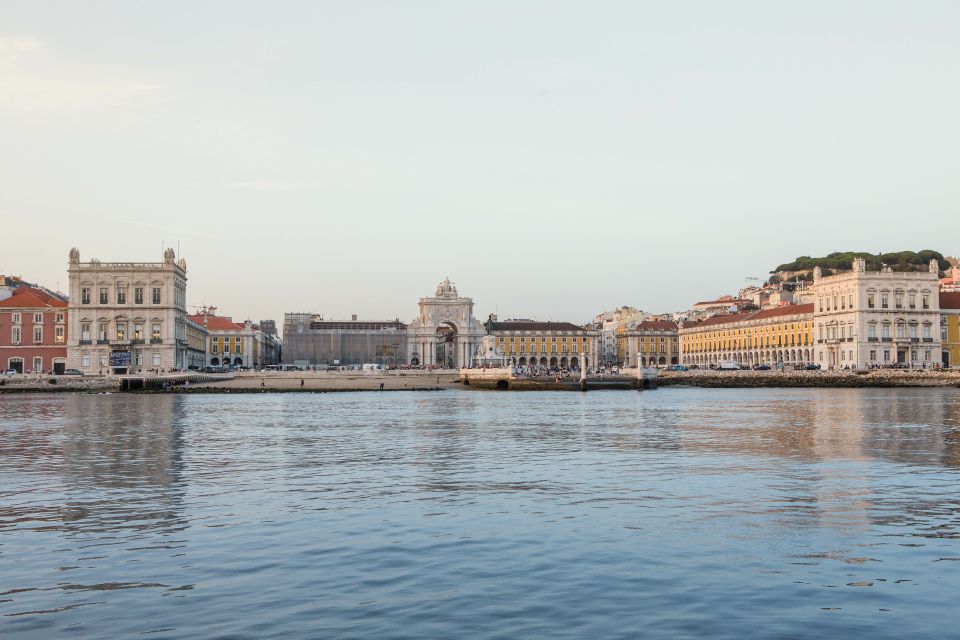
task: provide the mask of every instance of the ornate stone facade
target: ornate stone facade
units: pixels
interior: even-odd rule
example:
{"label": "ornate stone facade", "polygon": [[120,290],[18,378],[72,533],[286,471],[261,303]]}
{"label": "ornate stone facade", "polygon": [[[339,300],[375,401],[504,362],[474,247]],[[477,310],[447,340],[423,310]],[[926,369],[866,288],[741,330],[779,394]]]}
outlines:
{"label": "ornate stone facade", "polygon": [[879,271],[867,271],[863,258],[853,260],[852,271],[824,277],[820,269],[814,269],[814,292],[816,308],[813,317],[816,335],[816,362],[825,368],[859,368],[894,365],[917,367],[940,366],[942,358],[941,322],[939,304],[939,272],[937,262],[932,260],[926,272],[895,272],[888,266]]}
{"label": "ornate stone facade", "polygon": [[79,251],[75,248],[70,251],[67,359],[67,367],[79,369],[87,373],[130,373],[145,369],[185,368],[187,363],[186,309],[186,263],[182,258],[177,262],[173,249],[164,251],[162,262],[137,263],[121,262],[112,263],[95,260],[80,262]]}

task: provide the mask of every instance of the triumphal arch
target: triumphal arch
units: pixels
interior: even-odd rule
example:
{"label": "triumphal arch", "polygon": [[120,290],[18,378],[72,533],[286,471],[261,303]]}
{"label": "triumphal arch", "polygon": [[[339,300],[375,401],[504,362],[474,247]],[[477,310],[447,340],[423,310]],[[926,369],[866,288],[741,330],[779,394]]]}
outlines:
{"label": "triumphal arch", "polygon": [[473,316],[473,302],[471,298],[461,297],[448,277],[438,285],[434,297],[421,298],[419,302],[419,315],[410,325],[408,331],[408,362],[414,365],[437,366],[448,368],[458,368],[468,366],[480,345],[485,329]]}

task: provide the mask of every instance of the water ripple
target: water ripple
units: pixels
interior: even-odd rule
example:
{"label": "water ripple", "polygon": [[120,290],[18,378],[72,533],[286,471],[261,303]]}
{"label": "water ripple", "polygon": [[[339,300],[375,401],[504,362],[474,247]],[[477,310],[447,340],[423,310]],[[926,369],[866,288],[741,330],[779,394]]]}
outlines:
{"label": "water ripple", "polygon": [[951,637],[955,626],[953,595],[960,589],[960,395],[953,389],[855,390],[708,390],[670,388],[651,393],[435,393],[191,396],[6,396],[0,403],[0,604],[4,638],[69,637],[234,638],[534,638]]}

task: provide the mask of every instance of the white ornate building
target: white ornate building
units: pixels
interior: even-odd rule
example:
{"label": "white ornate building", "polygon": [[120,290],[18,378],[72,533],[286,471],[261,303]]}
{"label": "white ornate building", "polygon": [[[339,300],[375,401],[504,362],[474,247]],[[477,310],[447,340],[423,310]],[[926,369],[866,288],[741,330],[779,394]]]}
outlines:
{"label": "white ornate building", "polygon": [[914,367],[933,366],[941,363],[941,338],[938,281],[939,271],[937,262],[932,260],[927,272],[895,272],[886,267],[881,271],[866,271],[864,259],[858,258],[853,261],[853,271],[823,277],[819,268],[814,269],[814,321],[816,362],[825,368],[884,366],[896,363]]}
{"label": "white ornate building", "polygon": [[166,249],[162,262],[133,263],[129,262],[80,262],[79,250],[72,248],[69,260],[69,290],[67,356],[67,367],[79,369],[87,373],[129,373],[144,369],[160,369],[183,368],[187,366],[187,349],[185,295],[187,278],[185,260],[176,261],[174,250]]}
{"label": "white ornate building", "polygon": [[473,357],[477,354],[486,331],[473,315],[473,302],[471,298],[460,297],[454,285],[450,283],[448,278],[438,285],[434,297],[421,298],[419,302],[420,314],[408,327],[408,360],[411,364],[428,366],[437,365],[447,368],[458,368],[468,366]]}

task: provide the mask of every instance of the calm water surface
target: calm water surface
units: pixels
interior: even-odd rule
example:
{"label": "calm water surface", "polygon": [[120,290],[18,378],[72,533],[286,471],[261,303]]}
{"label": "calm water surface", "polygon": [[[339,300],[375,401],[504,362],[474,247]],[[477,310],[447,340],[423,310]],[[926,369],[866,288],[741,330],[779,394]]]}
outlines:
{"label": "calm water surface", "polygon": [[0,636],[5,638],[104,637],[195,638],[413,638],[956,637],[960,606],[960,392],[954,390],[721,390],[665,389],[656,392],[526,393],[475,392],[173,396],[0,396]]}

